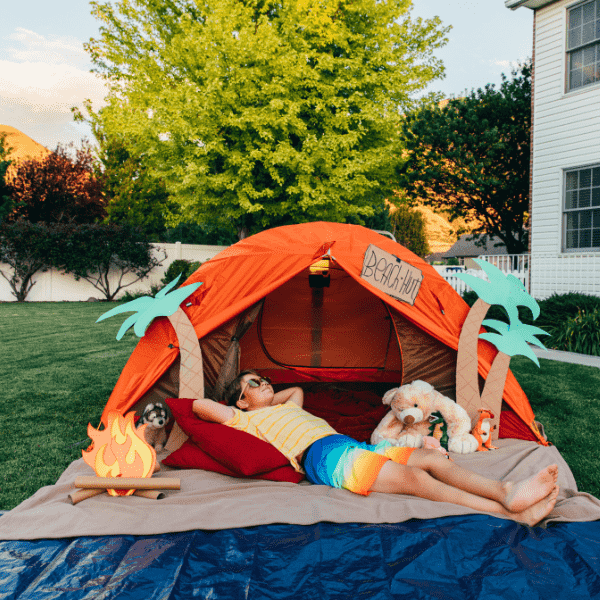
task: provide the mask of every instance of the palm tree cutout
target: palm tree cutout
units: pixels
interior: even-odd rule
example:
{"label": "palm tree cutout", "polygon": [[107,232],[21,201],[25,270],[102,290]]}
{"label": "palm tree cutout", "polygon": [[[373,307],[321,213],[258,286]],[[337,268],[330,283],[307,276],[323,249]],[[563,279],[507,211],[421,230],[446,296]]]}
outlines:
{"label": "palm tree cutout", "polygon": [[[180,354],[179,398],[204,398],[204,386],[203,363],[200,345],[193,326],[190,320],[179,305],[203,284],[195,283],[180,288],[173,292],[168,293],[177,283],[181,275],[180,275],[153,297],[142,297],[112,309],[99,317],[96,323],[121,313],[135,311],[123,324],[119,330],[116,339],[120,340],[128,329],[133,325],[135,334],[139,337],[143,337],[147,328],[154,319],[159,316],[167,316],[172,325],[178,338]],[[176,449],[175,444],[181,445],[187,437],[175,423],[166,448],[171,451]]]}
{"label": "palm tree cutout", "polygon": [[539,362],[536,356],[527,343],[531,343],[545,350],[545,346],[534,336],[541,335],[550,335],[538,327],[524,324],[517,319],[515,323],[511,322],[510,326],[502,321],[490,320],[484,320],[483,325],[499,332],[500,333],[480,333],[479,338],[484,339],[492,343],[499,351],[492,364],[481,396],[481,406],[501,406],[503,391],[511,357],[517,355],[527,356],[539,367]]}
{"label": "palm tree cutout", "polygon": [[[534,359],[539,366],[537,359],[525,341],[531,341],[543,347],[533,336],[545,332],[535,327],[523,325],[519,320],[518,306],[525,306],[530,309],[535,320],[539,315],[539,305],[527,292],[522,282],[511,274],[506,275],[498,268],[484,260],[475,259],[476,263],[482,268],[489,278],[489,282],[468,274],[460,274],[456,276],[464,281],[478,294],[478,299],[471,308],[461,330],[458,347],[456,381],[456,402],[467,411],[472,420],[478,417],[478,409],[486,402],[485,406],[495,415],[493,423],[498,425],[494,431],[496,440],[498,435],[502,395],[511,355],[522,354]],[[478,343],[479,337],[495,344],[500,351],[492,364],[482,395],[480,395],[478,376]],[[511,325],[495,321],[484,322],[484,318],[492,304],[501,305],[508,314]],[[488,324],[504,335],[485,333],[479,336],[479,332],[483,324]]]}

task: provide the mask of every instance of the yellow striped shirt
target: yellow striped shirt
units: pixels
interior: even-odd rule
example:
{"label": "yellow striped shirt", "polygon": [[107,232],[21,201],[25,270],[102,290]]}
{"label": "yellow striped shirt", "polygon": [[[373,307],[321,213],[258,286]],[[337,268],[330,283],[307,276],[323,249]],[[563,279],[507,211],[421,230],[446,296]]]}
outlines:
{"label": "yellow striped shirt", "polygon": [[309,413],[290,400],[286,403],[246,412],[232,406],[235,413],[234,417],[223,424],[251,434],[271,444],[286,456],[297,472],[304,473],[304,469],[297,463],[296,457],[315,441],[337,433],[326,421]]}

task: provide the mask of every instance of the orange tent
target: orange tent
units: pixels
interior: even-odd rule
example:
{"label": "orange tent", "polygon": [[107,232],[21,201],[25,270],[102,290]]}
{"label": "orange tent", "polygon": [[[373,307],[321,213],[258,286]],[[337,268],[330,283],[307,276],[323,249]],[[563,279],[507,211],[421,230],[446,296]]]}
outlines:
{"label": "orange tent", "polygon": [[[224,382],[218,379],[232,343],[239,345],[233,370],[252,368],[271,378],[275,385],[318,381],[361,382],[387,389],[420,379],[428,382],[445,395],[455,400],[455,374],[459,332],[470,308],[432,266],[390,239],[361,226],[320,222],[274,228],[242,240],[202,265],[183,285],[204,282],[181,306],[195,328],[203,355],[206,396],[217,399]],[[114,409],[122,414],[148,402],[178,396],[179,351],[176,333],[166,317],[159,317],[150,325],[125,366],[103,412],[102,421],[106,427],[108,412]],[[529,400],[510,371],[505,386],[500,436],[534,440],[548,445],[537,429]],[[375,286],[373,277],[390,285],[396,266],[410,272],[414,286],[405,284],[402,300]],[[479,340],[479,365],[480,385],[484,381],[497,350],[485,340]],[[392,258],[388,268],[379,259],[384,255]],[[316,268],[319,262],[328,277],[328,283]]]}

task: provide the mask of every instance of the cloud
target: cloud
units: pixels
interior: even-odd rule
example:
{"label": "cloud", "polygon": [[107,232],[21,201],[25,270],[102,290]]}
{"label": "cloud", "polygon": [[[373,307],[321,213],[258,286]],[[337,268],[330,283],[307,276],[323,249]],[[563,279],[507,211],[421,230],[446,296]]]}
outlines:
{"label": "cloud", "polygon": [[107,91],[103,82],[97,75],[67,64],[52,64],[41,62],[17,62],[0,60],[0,97],[35,111],[50,108],[61,113],[70,113],[70,106],[80,105],[84,99],[90,98],[94,104],[102,103]]}
{"label": "cloud", "polygon": [[[82,42],[72,37],[44,36],[19,27],[7,39],[14,44],[1,52],[9,59],[0,61],[0,122],[18,128],[45,145],[53,147],[59,142],[68,143],[81,134],[81,127],[73,123],[71,107],[75,106],[82,107],[83,101],[89,98],[95,110],[102,106],[108,91],[102,79],[89,71],[90,65]],[[60,132],[62,127],[64,136]]]}
{"label": "cloud", "polygon": [[19,47],[8,47],[7,51],[11,59],[18,62],[38,62],[50,64],[69,64],[84,67],[89,64],[89,59],[83,47],[83,42],[72,36],[50,36],[46,37],[24,28],[16,28],[15,32],[8,36],[8,40],[18,42]]}

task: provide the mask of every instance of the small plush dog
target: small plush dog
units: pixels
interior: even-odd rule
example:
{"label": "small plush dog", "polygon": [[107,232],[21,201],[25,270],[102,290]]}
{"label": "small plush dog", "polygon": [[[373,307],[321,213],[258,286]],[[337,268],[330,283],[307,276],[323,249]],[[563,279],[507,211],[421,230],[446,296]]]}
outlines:
{"label": "small plush dog", "polygon": [[169,417],[164,405],[161,403],[150,404],[147,405],[135,428],[145,424],[149,424],[145,431],[145,438],[148,443],[153,446],[156,452],[160,452],[163,448],[167,440],[167,436],[165,428],[169,421]]}

